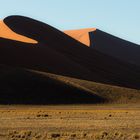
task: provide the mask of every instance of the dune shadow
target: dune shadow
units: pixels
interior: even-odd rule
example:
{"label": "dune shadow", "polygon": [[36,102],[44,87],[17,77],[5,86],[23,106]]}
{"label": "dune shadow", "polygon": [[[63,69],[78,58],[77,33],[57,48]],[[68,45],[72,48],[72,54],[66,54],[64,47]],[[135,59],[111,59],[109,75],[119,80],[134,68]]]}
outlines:
{"label": "dune shadow", "polygon": [[[98,50],[98,51],[103,53],[114,57],[121,60],[122,61],[133,64],[140,66],[140,45],[135,44],[131,42],[127,41],[112,35],[104,32],[100,30],[96,30],[94,33],[94,40],[91,35],[91,38],[90,36],[91,43],[91,47],[92,47],[96,50]],[[92,42],[93,44],[94,42],[94,46],[92,46]]]}
{"label": "dune shadow", "polygon": [[87,104],[102,103],[106,100],[102,98],[97,95],[89,93],[89,92],[62,82],[59,81],[46,76],[27,71],[27,70],[0,66],[0,71],[3,75],[0,75],[0,104],[30,104],[35,105],[42,104]]}

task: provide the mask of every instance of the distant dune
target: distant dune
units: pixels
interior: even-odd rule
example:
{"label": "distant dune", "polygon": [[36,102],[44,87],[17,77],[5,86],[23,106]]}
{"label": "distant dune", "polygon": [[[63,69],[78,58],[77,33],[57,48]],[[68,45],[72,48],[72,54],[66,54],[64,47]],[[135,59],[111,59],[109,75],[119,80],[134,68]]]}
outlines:
{"label": "distant dune", "polygon": [[135,44],[125,40],[119,38],[104,32],[100,30],[96,30],[96,32],[94,32],[94,40],[93,38],[94,47],[92,47],[98,51],[111,56],[115,57],[120,60],[125,62],[140,66],[140,45]]}
{"label": "distant dune", "polygon": [[125,61],[125,62],[133,64],[138,65],[140,66],[140,45],[135,44],[117,37],[113,36],[114,35],[109,34],[97,29],[93,28],[94,29],[90,28],[92,29],[86,29],[74,30],[64,31],[64,33],[65,33],[82,43],[94,49],[98,50],[98,51],[116,58],[122,60],[120,61]]}
{"label": "distant dune", "polygon": [[86,29],[72,30],[65,31],[63,32],[70,36],[74,38],[80,42],[88,46],[90,46],[90,41],[89,32],[93,32],[96,31],[96,28],[90,28]]}
{"label": "distant dune", "polygon": [[[86,80],[91,82],[95,82],[112,86],[119,86],[123,88],[127,88],[140,89],[140,67],[138,64],[140,61],[139,57],[137,56],[139,48],[135,46],[135,44],[128,42],[129,48],[126,53],[122,51],[122,55],[118,56],[119,52],[124,48],[121,44],[125,43],[125,41],[107,34],[94,28],[93,29],[77,30],[74,34],[75,39],[69,36],[74,33],[68,30],[64,33],[49,25],[33,19],[21,16],[9,16],[3,20],[6,27],[10,28],[10,36],[14,37],[13,39],[9,37],[4,36],[3,31],[3,37],[0,38],[0,64],[6,66],[1,73],[6,72],[2,77],[0,80],[1,86],[4,79],[7,84],[9,80],[9,85],[5,84],[3,90],[2,88],[1,93],[8,93],[7,89],[16,96],[19,94],[19,90],[23,91],[22,95],[29,92],[34,93],[38,96],[39,91],[45,94],[49,95],[50,93],[54,93],[55,102],[64,103],[63,101],[67,102],[68,98],[63,95],[58,95],[63,100],[57,100],[54,90],[49,88],[54,81],[50,78],[44,83],[41,78],[39,73],[39,75],[28,73],[32,75],[28,77],[26,71],[24,74],[24,70],[27,69],[64,76],[81,80]],[[64,87],[67,85],[64,81],[59,88],[62,93],[70,95],[72,92],[80,97],[79,94],[83,91],[86,95],[87,99],[92,96],[95,99],[89,102],[91,103],[100,102],[104,102],[104,98],[100,100],[97,99],[101,95],[95,96],[93,91],[88,97],[90,91],[85,91],[76,87],[75,92],[70,88],[66,91]],[[107,42],[110,46],[112,41],[123,42],[123,43],[114,43],[117,45],[112,45],[115,49],[119,48],[113,56],[113,51],[107,54],[105,51],[97,50],[98,45],[100,45],[99,48],[106,47]],[[22,86],[23,77],[27,78],[28,84],[31,84],[30,91],[28,85]],[[130,54],[130,50],[134,47],[135,52],[137,49],[137,55],[131,54],[128,61],[128,50]],[[41,85],[42,81],[44,86],[38,89],[38,94],[34,89],[36,85]],[[12,82],[10,76],[14,80],[15,75],[15,82],[20,88],[18,89],[13,85],[14,81]],[[82,96],[82,100],[76,100],[76,103],[83,103],[84,101]],[[21,72],[14,73],[14,77],[12,72],[17,70],[17,71],[23,71]],[[49,104],[54,102],[51,97]],[[30,79],[36,79],[36,83],[33,82],[33,80],[28,80]],[[22,39],[18,39],[17,35],[20,35]],[[89,42],[90,41],[90,47],[86,47]],[[87,41],[89,33],[90,40]],[[25,38],[30,40],[24,42]],[[58,88],[55,84],[53,87]],[[16,36],[11,35],[11,31],[14,35]],[[131,63],[132,61],[137,63]],[[20,82],[21,86],[18,85]],[[125,57],[127,61],[124,60]],[[133,61],[136,59],[138,61]],[[6,31],[7,34],[9,31]],[[7,69],[10,68],[10,71]],[[68,101],[69,104],[71,101]],[[31,43],[30,41],[34,41]],[[44,98],[48,98],[47,96]]]}

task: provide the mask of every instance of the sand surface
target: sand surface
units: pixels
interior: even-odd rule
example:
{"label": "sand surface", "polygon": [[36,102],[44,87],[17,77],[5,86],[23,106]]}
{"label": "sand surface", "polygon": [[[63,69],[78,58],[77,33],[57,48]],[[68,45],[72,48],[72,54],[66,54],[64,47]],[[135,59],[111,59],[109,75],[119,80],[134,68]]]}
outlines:
{"label": "sand surface", "polygon": [[36,43],[38,42],[34,40],[25,36],[18,34],[10,29],[3,21],[0,21],[0,37],[4,38],[18,41],[22,42],[31,43]]}
{"label": "sand surface", "polygon": [[90,40],[89,33],[90,32],[96,31],[96,28],[89,28],[85,29],[73,30],[68,30],[63,32],[70,36],[82,43],[88,46],[89,48],[90,44]]}
{"label": "sand surface", "polygon": [[75,105],[67,106],[62,105],[60,106],[0,106],[0,140],[46,140],[50,139],[75,140],[79,139],[82,140],[99,140],[103,139],[116,140],[125,140],[123,139],[131,140],[140,139],[140,105],[133,105],[129,104],[127,105],[79,105],[73,106]]}

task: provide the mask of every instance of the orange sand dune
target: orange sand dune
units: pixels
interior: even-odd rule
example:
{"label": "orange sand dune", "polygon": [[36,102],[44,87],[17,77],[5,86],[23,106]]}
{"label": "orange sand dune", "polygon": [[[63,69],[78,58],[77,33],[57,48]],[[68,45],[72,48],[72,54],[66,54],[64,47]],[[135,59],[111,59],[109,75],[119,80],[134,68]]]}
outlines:
{"label": "orange sand dune", "polygon": [[20,35],[11,30],[3,21],[0,21],[0,37],[4,38],[18,41],[28,43],[39,43],[37,41],[30,38],[26,37],[22,35]]}
{"label": "orange sand dune", "polygon": [[96,31],[96,28],[89,28],[85,29],[73,30],[68,30],[63,32],[70,36],[82,43],[88,46],[90,46],[89,32],[94,31]]}

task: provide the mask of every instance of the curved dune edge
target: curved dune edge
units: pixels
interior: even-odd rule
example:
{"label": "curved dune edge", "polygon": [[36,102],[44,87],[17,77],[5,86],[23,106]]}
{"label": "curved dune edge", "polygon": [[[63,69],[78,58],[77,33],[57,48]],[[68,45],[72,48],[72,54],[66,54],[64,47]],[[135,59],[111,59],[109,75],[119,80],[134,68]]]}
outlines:
{"label": "curved dune edge", "polygon": [[16,33],[13,31],[1,20],[0,23],[0,37],[2,38],[9,39],[22,42],[36,44],[39,42],[37,41],[32,39],[24,36]]}
{"label": "curved dune edge", "polygon": [[96,30],[96,28],[86,28],[88,29],[84,29],[72,30],[68,30],[63,32],[68,35],[82,43],[89,47],[90,45],[90,41],[89,32],[97,31]]}

